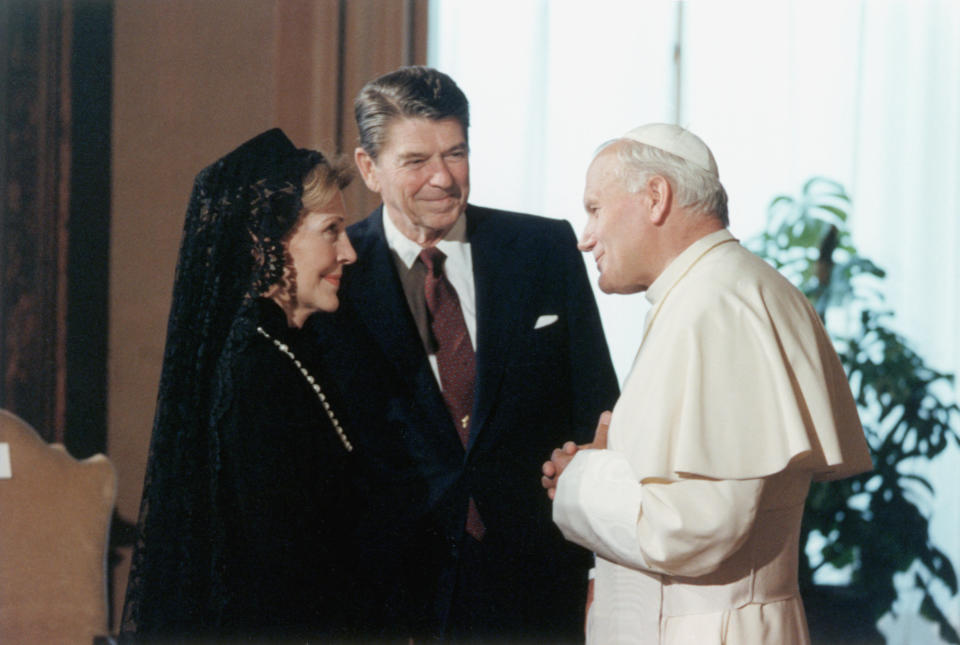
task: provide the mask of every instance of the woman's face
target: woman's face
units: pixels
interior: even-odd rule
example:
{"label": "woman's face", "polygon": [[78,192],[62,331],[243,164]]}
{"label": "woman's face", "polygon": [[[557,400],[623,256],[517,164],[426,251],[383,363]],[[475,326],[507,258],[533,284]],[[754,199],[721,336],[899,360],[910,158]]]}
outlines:
{"label": "woman's face", "polygon": [[302,214],[289,237],[285,241],[285,248],[289,257],[284,279],[285,287],[276,286],[266,294],[279,304],[287,314],[288,324],[301,328],[308,316],[317,311],[333,312],[339,307],[338,290],[344,265],[353,263],[356,259],[356,254],[345,232],[345,207],[342,193],[338,190],[333,199],[324,207]]}

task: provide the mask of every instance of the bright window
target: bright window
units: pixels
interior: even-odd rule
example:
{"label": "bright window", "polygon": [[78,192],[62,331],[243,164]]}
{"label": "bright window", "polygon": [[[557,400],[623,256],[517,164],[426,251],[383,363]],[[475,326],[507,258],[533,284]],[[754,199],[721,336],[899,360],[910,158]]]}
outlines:
{"label": "bright window", "polygon": [[[571,0],[432,0],[429,63],[451,74],[465,91],[472,105],[471,150],[473,203],[568,219],[579,233],[585,221],[581,205],[584,173],[596,146],[634,126],[653,121],[678,122],[700,135],[713,149],[730,198],[731,230],[740,238],[748,237],[762,229],[767,203],[778,193],[795,193],[809,176],[826,175],[844,183],[853,198],[852,227],[856,246],[888,271],[887,298],[902,332],[935,368],[960,373],[960,96],[960,3],[949,0],[771,0],[754,2]],[[937,491],[932,523],[933,538],[960,567],[960,494],[954,480],[960,457],[955,449],[928,468]],[[635,352],[645,311],[644,298],[597,295],[618,374],[624,378]],[[890,643],[931,642],[927,624],[908,616],[880,623]],[[955,599],[947,602],[954,625],[960,624],[960,607]]]}

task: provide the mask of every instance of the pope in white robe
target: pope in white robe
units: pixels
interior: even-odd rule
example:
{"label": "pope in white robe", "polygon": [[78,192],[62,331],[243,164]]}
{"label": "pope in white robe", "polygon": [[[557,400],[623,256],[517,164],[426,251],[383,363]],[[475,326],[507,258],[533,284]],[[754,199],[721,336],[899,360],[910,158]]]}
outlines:
{"label": "pope in white robe", "polygon": [[[873,467],[846,376],[822,323],[805,297],[774,269],[739,244],[725,227],[725,212],[715,218],[686,212],[673,178],[628,192],[641,200],[626,208],[615,182],[624,183],[617,141],[612,150],[600,150],[588,175],[587,208],[591,219],[580,247],[595,252],[604,290],[624,293],[643,289],[651,305],[637,356],[611,417],[606,449],[580,449],[554,481],[554,519],[566,538],[595,552],[594,593],[587,617],[587,644],[606,645],[625,643],[787,645],[810,642],[797,582],[800,522],[810,481],[846,477]],[[702,141],[680,127],[659,125],[636,128],[624,138],[674,155],[717,178],[715,160]],[[640,229],[628,215],[646,218]]]}

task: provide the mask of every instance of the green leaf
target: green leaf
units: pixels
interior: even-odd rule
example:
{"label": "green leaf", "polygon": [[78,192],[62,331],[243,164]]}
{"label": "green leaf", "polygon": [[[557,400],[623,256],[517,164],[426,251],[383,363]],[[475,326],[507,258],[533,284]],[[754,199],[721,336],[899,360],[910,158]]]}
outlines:
{"label": "green leaf", "polygon": [[[830,311],[842,312],[849,325],[841,330],[828,328],[848,376],[876,469],[845,481],[812,484],[808,495],[801,533],[804,545],[814,532],[826,540],[815,556],[823,559],[814,566],[801,548],[800,579],[802,588],[811,589],[815,572],[825,566],[851,567],[852,586],[869,597],[871,616],[875,619],[892,610],[897,594],[893,576],[915,568],[917,584],[924,592],[921,615],[939,625],[942,638],[957,644],[957,634],[926,587],[933,581],[957,595],[957,574],[945,554],[929,540],[929,519],[920,510],[936,492],[929,479],[904,467],[913,461],[933,459],[949,445],[960,446],[957,429],[960,410],[955,401],[943,399],[943,392],[952,392],[953,375],[934,370],[892,326],[895,313],[884,307],[880,284],[887,272],[857,250],[847,227],[851,201],[841,183],[819,175],[806,180],[798,196],[777,195],[767,207],[767,231],[745,243],[793,282],[809,299],[824,320],[831,321]],[[821,285],[818,263],[829,263],[827,278]],[[847,501],[855,496],[865,506],[854,508]]]}

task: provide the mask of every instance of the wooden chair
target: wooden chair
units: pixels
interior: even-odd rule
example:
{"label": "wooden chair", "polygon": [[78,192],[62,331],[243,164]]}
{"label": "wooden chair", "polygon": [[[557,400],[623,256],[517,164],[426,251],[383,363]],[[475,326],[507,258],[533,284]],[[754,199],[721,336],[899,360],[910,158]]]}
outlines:
{"label": "wooden chair", "polygon": [[106,567],[109,528],[117,490],[116,474],[112,463],[103,454],[79,461],[70,456],[61,445],[46,443],[28,423],[8,411],[0,410],[0,643],[7,645],[34,644],[66,645],[75,643],[87,645],[108,634],[108,613]]}

